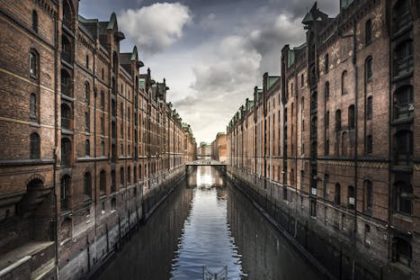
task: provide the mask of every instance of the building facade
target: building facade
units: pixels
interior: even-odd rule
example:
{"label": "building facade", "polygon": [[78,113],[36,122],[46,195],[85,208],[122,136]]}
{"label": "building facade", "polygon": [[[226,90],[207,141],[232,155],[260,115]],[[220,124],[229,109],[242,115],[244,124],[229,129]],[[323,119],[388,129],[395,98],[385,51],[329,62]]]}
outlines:
{"label": "building facade", "polygon": [[255,88],[253,100],[247,99],[228,125],[227,133],[230,173],[234,178],[249,186],[258,197],[268,197],[272,213],[284,228],[335,277],[342,279],[420,279],[420,200],[419,170],[420,148],[418,142],[420,130],[415,128],[420,119],[417,115],[420,71],[420,3],[412,0],[341,1],[340,13],[332,19],[314,5],[302,21],[306,31],[306,41],[298,47],[284,46],[281,51],[281,78],[264,75],[262,88]]}
{"label": "building facade", "polygon": [[26,0],[22,1],[1,1],[0,6],[1,44],[0,63],[0,77],[2,105],[0,109],[0,140],[3,147],[0,152],[0,277],[23,279],[28,276],[39,279],[47,278],[76,279],[93,272],[113,252],[127,232],[143,218],[162,194],[162,186],[169,186],[183,176],[183,164],[194,159],[196,146],[190,127],[182,123],[182,119],[166,98],[169,89],[165,82],[157,82],[152,79],[151,71],[139,72],[142,66],[136,46],[130,53],[120,52],[120,43],[124,35],[118,28],[117,17],[113,13],[108,21],[84,18],[78,14],[78,0]]}
{"label": "building facade", "polygon": [[211,146],[212,152],[211,150],[212,156],[211,154],[212,159],[220,162],[225,163],[227,159],[227,146],[226,133],[222,132],[221,132],[216,135],[216,139],[212,142]]}

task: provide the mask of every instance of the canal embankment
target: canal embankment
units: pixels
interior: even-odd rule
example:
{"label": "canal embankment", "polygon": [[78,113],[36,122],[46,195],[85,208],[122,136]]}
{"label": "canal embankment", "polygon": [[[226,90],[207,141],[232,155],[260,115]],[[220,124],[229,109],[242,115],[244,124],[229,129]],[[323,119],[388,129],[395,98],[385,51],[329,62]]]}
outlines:
{"label": "canal embankment", "polygon": [[285,194],[283,188],[259,177],[252,174],[248,174],[232,168],[228,168],[226,176],[232,185],[246,195],[247,198],[251,200],[256,209],[261,212],[268,221],[278,229],[301,254],[319,270],[323,274],[326,279],[393,279],[388,277],[389,273],[385,273],[383,265],[380,261],[367,257],[357,250],[353,245],[355,241],[346,238],[342,238],[339,233],[331,231],[322,226],[316,218],[308,215],[309,210],[305,203],[308,199],[308,197],[297,196],[290,187]]}

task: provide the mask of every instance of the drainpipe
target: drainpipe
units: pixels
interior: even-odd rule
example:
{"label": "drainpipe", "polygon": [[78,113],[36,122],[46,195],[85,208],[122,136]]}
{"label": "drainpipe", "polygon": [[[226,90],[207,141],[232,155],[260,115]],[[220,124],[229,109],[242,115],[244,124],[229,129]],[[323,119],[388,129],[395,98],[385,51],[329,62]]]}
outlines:
{"label": "drainpipe", "polygon": [[55,24],[54,27],[54,35],[55,39],[54,50],[54,144],[55,142],[53,153],[53,183],[55,206],[55,231],[54,235],[55,243],[55,278],[58,279],[59,272],[58,269],[59,262],[58,261],[59,248],[58,241],[59,243],[58,232],[59,231],[58,222],[59,213],[58,200],[56,191],[56,174],[57,160],[58,134],[58,110],[57,101],[58,81],[57,83],[58,75],[58,59],[59,51],[58,53],[59,43],[59,38],[58,34],[59,26],[59,22],[58,18],[60,13],[60,7],[57,3],[57,13],[54,17]]}

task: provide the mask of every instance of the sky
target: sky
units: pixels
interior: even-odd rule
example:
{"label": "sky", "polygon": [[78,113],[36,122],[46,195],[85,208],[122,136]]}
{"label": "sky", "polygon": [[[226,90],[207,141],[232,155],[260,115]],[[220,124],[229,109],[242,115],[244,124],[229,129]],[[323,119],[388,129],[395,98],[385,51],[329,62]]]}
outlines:
{"label": "sky", "polygon": [[[97,18],[104,21],[109,19],[112,12],[116,12],[119,29],[127,36],[121,43],[121,51],[131,51],[134,45],[138,46],[140,58],[146,66],[140,70],[144,73],[150,67],[154,79],[159,81],[165,78],[170,89],[168,93],[168,102],[172,102],[184,121],[190,124],[197,142],[212,142],[218,132],[226,131],[226,126],[235,113],[248,97],[252,97],[254,86],[260,86],[263,73],[267,72],[271,75],[280,75],[280,53],[284,45],[296,46],[304,41],[305,33],[301,22],[303,17],[315,1],[307,0],[170,0],[164,2],[150,0],[81,0],[79,13],[86,18]],[[338,13],[339,0],[318,0],[318,7],[332,18]]]}

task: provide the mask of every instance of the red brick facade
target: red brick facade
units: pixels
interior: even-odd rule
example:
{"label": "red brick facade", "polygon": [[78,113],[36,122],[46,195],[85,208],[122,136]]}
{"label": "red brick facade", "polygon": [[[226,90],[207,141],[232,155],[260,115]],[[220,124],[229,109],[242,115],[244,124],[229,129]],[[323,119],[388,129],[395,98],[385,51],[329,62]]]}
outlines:
{"label": "red brick facade", "polygon": [[[60,279],[76,279],[94,270],[118,244],[121,237],[136,224],[154,203],[147,200],[159,194],[156,188],[176,180],[184,171],[183,164],[194,159],[196,146],[190,127],[183,123],[179,115],[166,100],[167,82],[154,82],[149,69],[145,74],[138,72],[142,66],[136,46],[130,53],[120,53],[120,42],[125,35],[119,30],[116,15],[112,14],[109,21],[103,22],[78,16],[78,0],[55,1],[51,0],[21,1],[7,1],[0,3],[0,47],[0,96],[3,101],[0,110],[0,166],[0,272],[6,267],[3,260],[15,262],[23,260],[18,269],[39,276],[41,270],[44,277],[54,276],[57,264]],[[20,258],[18,250],[31,257],[28,261]],[[37,254],[47,256],[41,261]]]}
{"label": "red brick facade", "polygon": [[419,279],[420,245],[419,161],[420,157],[419,130],[414,128],[420,120],[417,116],[420,69],[420,6],[417,1],[406,0],[392,1],[342,1],[343,8],[337,18],[330,18],[314,6],[302,20],[306,30],[306,42],[298,47],[284,46],[281,52],[281,78],[264,75],[262,88],[255,88],[253,100],[247,100],[234,116],[227,128],[230,171],[233,176],[251,184],[263,197],[268,196],[271,202],[297,225],[288,231],[296,237],[300,224],[314,234],[312,242],[325,247],[307,249],[316,256],[324,251],[326,256],[340,253],[341,264],[334,268],[333,263],[319,257],[334,276],[345,279],[345,275],[354,275],[358,279]]}

